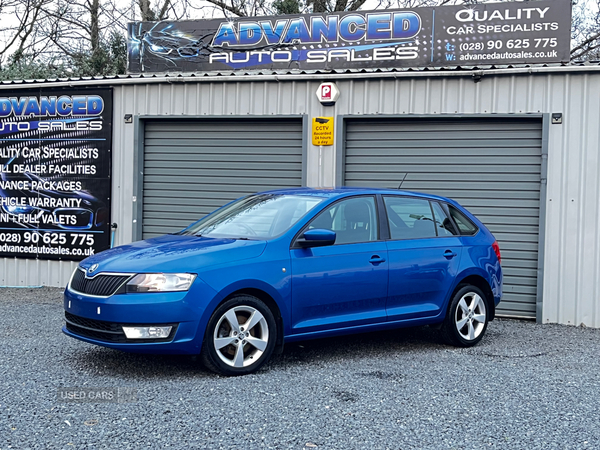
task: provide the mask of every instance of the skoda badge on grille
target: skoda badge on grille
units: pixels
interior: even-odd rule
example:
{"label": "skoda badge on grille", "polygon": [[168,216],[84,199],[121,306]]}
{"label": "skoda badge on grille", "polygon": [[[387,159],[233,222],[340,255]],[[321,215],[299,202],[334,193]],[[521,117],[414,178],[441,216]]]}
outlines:
{"label": "skoda badge on grille", "polygon": [[88,274],[92,274],[98,267],[98,264],[93,264],[88,270]]}

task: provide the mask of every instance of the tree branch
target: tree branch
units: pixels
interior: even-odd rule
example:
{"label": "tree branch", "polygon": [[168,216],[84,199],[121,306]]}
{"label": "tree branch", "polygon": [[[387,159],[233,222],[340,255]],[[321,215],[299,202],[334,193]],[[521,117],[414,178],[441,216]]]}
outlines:
{"label": "tree branch", "polygon": [[[16,32],[14,33],[13,37],[7,44],[0,52],[0,55],[4,54],[17,40],[20,36],[20,35],[26,28],[28,24],[27,23],[30,12],[28,6],[25,11],[25,16],[20,22]],[[23,41],[22,39],[19,47],[23,47]]]}
{"label": "tree branch", "polygon": [[348,8],[348,10],[353,11],[355,11],[359,9],[366,1],[367,0],[353,0],[353,1]]}
{"label": "tree branch", "polygon": [[158,16],[158,20],[163,20],[166,18],[167,12],[169,8],[170,4],[170,0],[165,0],[161,9]]}
{"label": "tree branch", "polygon": [[335,6],[334,7],[334,11],[345,11],[347,6],[348,6],[348,0],[336,0]]}
{"label": "tree branch", "polygon": [[36,24],[39,13],[41,9],[42,3],[41,3],[39,4],[38,4],[34,11],[34,15],[30,23],[29,28],[26,32],[24,36],[22,36],[19,48],[17,51],[21,53],[24,49],[25,43],[33,31]]}
{"label": "tree branch", "polygon": [[230,6],[226,4],[220,0],[205,0],[215,5],[240,17],[247,17],[246,13],[242,10],[235,6]]}
{"label": "tree branch", "polygon": [[571,55],[572,55],[579,50],[583,49],[585,46],[597,39],[600,38],[600,32],[597,32],[572,49],[571,50]]}
{"label": "tree branch", "polygon": [[574,55],[572,53],[571,57],[571,60],[576,60],[590,53],[594,50],[598,48],[600,48],[600,44],[595,44],[597,45],[591,46],[585,49],[578,54]]}

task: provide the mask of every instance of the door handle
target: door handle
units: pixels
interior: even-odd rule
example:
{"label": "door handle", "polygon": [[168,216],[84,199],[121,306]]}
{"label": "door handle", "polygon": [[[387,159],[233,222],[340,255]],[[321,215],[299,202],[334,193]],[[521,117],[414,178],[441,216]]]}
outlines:
{"label": "door handle", "polygon": [[457,253],[456,253],[451,250],[446,250],[444,253],[444,257],[445,257],[449,259],[453,258],[453,257],[457,256]]}
{"label": "door handle", "polygon": [[377,255],[373,255],[369,261],[372,264],[376,265],[382,263],[386,261],[386,259],[382,258],[381,257]]}

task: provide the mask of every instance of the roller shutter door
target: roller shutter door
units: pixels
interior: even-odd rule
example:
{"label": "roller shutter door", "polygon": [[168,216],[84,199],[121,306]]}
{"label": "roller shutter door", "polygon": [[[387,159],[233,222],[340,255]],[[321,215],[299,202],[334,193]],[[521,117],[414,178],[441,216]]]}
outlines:
{"label": "roller shutter door", "polygon": [[541,119],[475,119],[458,118],[436,120],[408,119],[346,120],[344,179],[346,185],[397,188],[406,176],[401,189],[432,193],[455,199],[478,217],[496,237],[501,248],[504,276],[504,296],[497,312],[501,315],[535,318],[536,311],[542,132]]}
{"label": "roller shutter door", "polygon": [[219,207],[244,195],[271,189],[302,186],[302,119],[240,120],[227,119],[209,120],[149,121],[145,123],[144,140],[143,216],[143,238],[153,237],[180,230]]}

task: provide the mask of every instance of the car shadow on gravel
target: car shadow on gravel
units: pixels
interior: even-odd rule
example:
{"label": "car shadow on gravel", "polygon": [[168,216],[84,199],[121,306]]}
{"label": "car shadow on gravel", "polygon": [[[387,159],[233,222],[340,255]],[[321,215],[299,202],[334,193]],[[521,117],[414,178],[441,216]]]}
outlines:
{"label": "car shadow on gravel", "polygon": [[175,377],[194,378],[204,378],[213,374],[204,368],[197,357],[185,355],[161,355],[129,353],[111,349],[98,347],[81,348],[65,357],[63,361],[71,370],[78,373],[85,372],[89,374],[127,379],[159,379],[171,380]]}
{"label": "car shadow on gravel", "polygon": [[[385,358],[395,358],[399,355],[444,350],[458,351],[485,356],[502,356],[489,353],[489,346],[495,347],[494,342],[502,338],[495,333],[492,325],[483,341],[479,345],[472,348],[460,349],[448,346],[442,341],[439,330],[428,326],[408,328],[310,340],[286,344],[282,354],[273,356],[270,363],[263,370],[283,370],[305,366],[315,367],[326,366],[336,361],[351,361]],[[160,355],[127,353],[116,350],[86,345],[63,357],[65,362],[73,371],[126,379],[171,379],[175,376],[185,378],[203,378],[217,376],[203,367],[198,357],[183,355]],[[365,376],[383,377],[387,375],[374,372],[365,374]],[[536,356],[541,354],[536,350],[525,356]],[[522,353],[513,348],[509,356]]]}
{"label": "car shadow on gravel", "polygon": [[428,327],[416,327],[359,334],[337,337],[311,340],[287,344],[282,355],[274,356],[269,367],[276,368],[287,367],[291,365],[315,365],[326,364],[330,361],[342,359],[347,360],[358,360],[397,355],[399,353],[417,352],[445,348],[438,330]]}
{"label": "car shadow on gravel", "polygon": [[[437,330],[427,327],[419,327],[320,339],[291,343],[285,346],[283,354],[273,356],[271,361],[267,366],[267,370],[304,366],[318,366],[339,359],[367,359],[379,356],[393,355],[399,352],[412,352],[444,347]],[[186,378],[201,378],[217,376],[203,367],[198,357],[183,355],[159,355],[128,353],[106,348],[86,346],[78,346],[73,352],[63,356],[63,361],[72,371],[91,375],[113,377],[124,379],[171,379],[175,376]]]}

